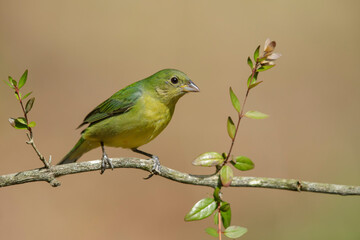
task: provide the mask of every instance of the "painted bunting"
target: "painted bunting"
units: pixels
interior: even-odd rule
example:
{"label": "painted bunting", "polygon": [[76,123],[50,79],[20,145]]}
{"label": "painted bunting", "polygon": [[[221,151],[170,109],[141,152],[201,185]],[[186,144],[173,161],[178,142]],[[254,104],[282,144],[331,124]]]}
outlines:
{"label": "painted bunting", "polygon": [[154,165],[153,172],[159,170],[160,164],[158,157],[154,155],[144,152],[137,148],[149,142],[159,135],[169,123],[173,115],[176,103],[185,93],[192,92],[198,92],[199,88],[181,71],[173,69],[165,69],[156,73],[149,77],[134,83],[122,89],[114,94],[98,106],[88,114],[78,128],[88,124],[90,125],[81,132],[81,138],[67,155],[63,158],[59,164],[65,164],[75,162],[85,153],[93,149],[101,146],[102,152],[101,175],[105,170],[107,165],[113,169],[113,165],[106,153],[104,146],[119,147],[130,149],[133,151],[147,156],[154,160]]}

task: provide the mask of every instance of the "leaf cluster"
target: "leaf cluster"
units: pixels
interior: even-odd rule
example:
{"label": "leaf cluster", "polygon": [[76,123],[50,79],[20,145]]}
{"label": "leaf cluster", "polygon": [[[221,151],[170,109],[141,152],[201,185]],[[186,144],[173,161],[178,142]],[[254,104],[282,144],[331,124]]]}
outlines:
{"label": "leaf cluster", "polygon": [[[236,169],[242,171],[247,171],[254,168],[254,164],[252,160],[245,156],[233,156],[232,152],[235,140],[238,132],[241,119],[244,117],[252,119],[264,119],[270,116],[266,114],[258,111],[251,110],[244,113],[244,108],[249,92],[263,82],[257,80],[259,73],[267,70],[275,66],[274,61],[282,55],[273,52],[276,45],[275,41],[271,41],[267,38],[263,53],[260,57],[260,45],[255,49],[253,56],[253,60],[248,56],[247,63],[251,69],[251,73],[247,81],[247,89],[244,101],[241,103],[233,90],[230,86],[229,93],[231,102],[237,114],[237,120],[236,125],[230,115],[227,119],[227,132],[231,140],[231,144],[228,152],[221,154],[217,152],[206,152],[200,155],[193,161],[193,165],[207,167],[216,167],[216,172],[219,177],[219,182],[218,186],[214,191],[213,198],[206,198],[202,199],[196,203],[185,217],[185,221],[201,220],[208,217],[214,213],[214,223],[218,225],[218,229],[211,228],[207,228],[206,231],[210,236],[218,237],[221,233],[230,238],[237,238],[246,233],[247,229],[239,226],[231,226],[231,212],[230,203],[223,201],[221,197],[220,191],[222,187],[229,187],[234,177],[234,173],[231,165]],[[221,224],[225,229],[223,233],[221,230]]]}
{"label": "leaf cluster", "polygon": [[32,93],[33,92],[28,92],[27,94],[23,95],[20,90],[26,83],[27,82],[28,70],[25,70],[25,71],[21,77],[18,82],[10,76],[9,76],[7,81],[3,80],[10,88],[14,90],[14,93],[16,98],[19,102],[21,106],[24,116],[22,117],[13,118],[9,118],[9,122],[11,126],[12,126],[16,129],[26,129],[30,131],[31,134],[31,128],[35,127],[36,125],[35,121],[29,122],[27,114],[31,111],[35,101],[34,97],[30,98],[26,103],[24,108],[24,100],[29,97]]}
{"label": "leaf cluster", "polygon": [[226,230],[219,232],[220,228],[218,230],[213,228],[206,228],[205,230],[208,234],[212,236],[217,237],[222,233],[226,236],[230,238],[237,238],[241,236],[247,232],[247,229],[239,226],[231,226],[231,208],[229,203],[221,200],[220,193],[220,188],[216,188],[214,191],[213,198],[206,198],[202,199],[195,204],[190,211],[185,217],[185,221],[190,221],[201,220],[206,218],[213,214],[214,214],[213,220],[215,225],[219,225],[219,219]]}

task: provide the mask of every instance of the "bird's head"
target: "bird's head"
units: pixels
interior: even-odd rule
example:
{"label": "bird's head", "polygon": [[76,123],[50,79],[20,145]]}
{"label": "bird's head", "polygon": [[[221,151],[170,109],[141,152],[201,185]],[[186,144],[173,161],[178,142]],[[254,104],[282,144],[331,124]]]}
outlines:
{"label": "bird's head", "polygon": [[178,99],[186,93],[191,92],[200,92],[199,88],[192,82],[186,74],[178,70],[172,69],[165,69],[156,73],[148,78],[155,92],[162,101],[168,103],[176,103]]}

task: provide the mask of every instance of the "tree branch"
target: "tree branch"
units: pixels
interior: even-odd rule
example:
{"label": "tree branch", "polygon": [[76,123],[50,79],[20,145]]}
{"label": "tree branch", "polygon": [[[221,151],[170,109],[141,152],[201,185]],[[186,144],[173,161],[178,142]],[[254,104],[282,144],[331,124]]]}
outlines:
{"label": "tree branch", "polygon": [[[230,187],[252,187],[278,189],[294,191],[302,191],[333,194],[344,195],[360,195],[360,186],[352,186],[309,182],[291,179],[266,178],[260,177],[234,177]],[[43,181],[50,183],[51,186],[56,187],[62,184],[55,178],[66,175],[94,171],[100,171],[101,165],[101,161],[99,160],[92,161],[53,166],[49,169],[43,168],[31,170],[0,176],[0,187],[3,187],[32,182]],[[205,186],[215,188],[218,184],[219,180],[218,175],[195,175],[184,173],[162,166],[161,167],[159,176],[178,182],[186,184]],[[148,160],[136,158],[113,158],[112,161],[114,168],[135,168],[150,172],[153,166],[153,162]]]}

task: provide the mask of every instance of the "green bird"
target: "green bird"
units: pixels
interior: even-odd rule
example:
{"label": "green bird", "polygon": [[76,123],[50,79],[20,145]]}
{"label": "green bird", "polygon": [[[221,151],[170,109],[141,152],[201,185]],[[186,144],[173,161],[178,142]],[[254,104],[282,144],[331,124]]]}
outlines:
{"label": "green bird", "polygon": [[93,149],[101,146],[102,152],[101,175],[105,170],[107,165],[113,169],[113,165],[106,153],[104,146],[117,147],[126,148],[149,157],[154,161],[153,173],[159,171],[160,163],[157,156],[142,151],[137,148],[149,142],[159,135],[169,123],[173,115],[176,103],[185,94],[189,92],[199,92],[199,88],[190,80],[186,74],[178,70],[172,69],[164,69],[144,79],[134,83],[122,89],[114,94],[98,106],[88,114],[78,128],[83,126],[89,124],[81,133],[81,137],[69,153],[57,164],[65,164],[75,162],[85,153]]}

